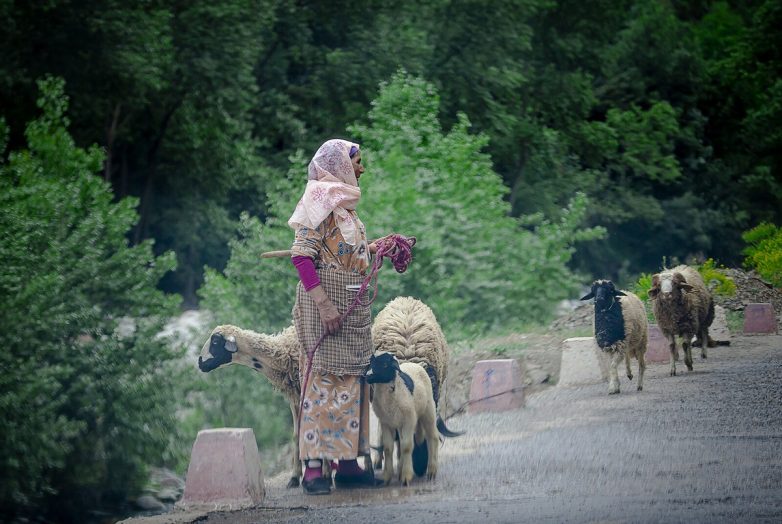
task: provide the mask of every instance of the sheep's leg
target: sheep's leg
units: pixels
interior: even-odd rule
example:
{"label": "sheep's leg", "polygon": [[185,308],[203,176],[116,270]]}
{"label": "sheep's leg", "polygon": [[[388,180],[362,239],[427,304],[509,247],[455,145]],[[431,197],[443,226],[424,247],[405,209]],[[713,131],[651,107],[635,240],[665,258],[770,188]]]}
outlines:
{"label": "sheep's leg", "polygon": [[400,472],[399,476],[401,484],[404,486],[409,486],[414,476],[414,472],[412,464],[412,455],[415,427],[411,427],[403,426],[399,432],[400,440],[399,444],[400,448]]}
{"label": "sheep's leg", "polygon": [[671,362],[670,375],[675,377],[676,373],[676,361],[679,360],[678,349],[677,351],[675,335],[671,334],[672,335],[666,335],[668,339],[669,343],[669,348],[671,355]]}
{"label": "sheep's leg", "polygon": [[381,445],[377,447],[376,452],[375,454],[376,458],[374,465],[374,469],[378,470],[382,469],[383,465],[384,447],[383,449],[382,443]]}
{"label": "sheep's leg", "polygon": [[693,371],[692,347],[692,343],[693,333],[685,333],[683,337],[682,344],[683,351],[685,355],[684,361],[687,367],[688,371]]}
{"label": "sheep's leg", "polygon": [[629,380],[633,380],[633,375],[631,369],[631,365],[629,352],[625,352],[625,354],[626,374]]}
{"label": "sheep's leg", "polygon": [[708,334],[708,327],[702,327],[700,337],[702,342],[701,345],[701,355],[702,359],[707,359],[707,347],[715,347],[712,345],[713,341]]}
{"label": "sheep's leg", "polygon": [[436,476],[438,468],[439,434],[436,425],[436,416],[433,410],[425,419],[423,422],[423,429],[428,452],[427,474],[428,480],[433,480]]}
{"label": "sheep's leg", "polygon": [[302,473],[302,465],[300,457],[300,451],[298,435],[298,417],[299,407],[297,402],[290,402],[290,406],[293,422],[293,436],[294,440],[291,477],[287,485],[288,488],[295,488],[300,486],[300,477]]}
{"label": "sheep's leg", "polygon": [[638,362],[638,383],[637,390],[642,392],[643,388],[643,384],[645,369],[646,369],[645,356],[643,351],[636,351],[636,354]]}
{"label": "sheep's leg", "polygon": [[383,448],[383,455],[384,459],[383,464],[383,479],[386,485],[390,484],[394,475],[394,464],[393,453],[395,441],[393,430],[381,424],[381,440]]}
{"label": "sheep's leg", "polygon": [[618,394],[620,390],[618,375],[618,366],[621,360],[624,356],[623,352],[619,351],[615,351],[611,356],[609,367],[609,394]]}

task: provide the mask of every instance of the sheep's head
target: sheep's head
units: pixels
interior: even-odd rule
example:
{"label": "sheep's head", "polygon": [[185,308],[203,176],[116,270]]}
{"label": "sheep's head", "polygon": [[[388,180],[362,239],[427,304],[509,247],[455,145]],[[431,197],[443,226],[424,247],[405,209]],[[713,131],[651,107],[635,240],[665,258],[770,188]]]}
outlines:
{"label": "sheep's head", "polygon": [[682,293],[692,291],[693,286],[687,283],[685,277],[679,272],[666,271],[652,276],[652,285],[648,293],[649,297],[652,299],[660,298],[666,301],[679,298]]}
{"label": "sheep's head", "polygon": [[601,310],[605,310],[611,307],[614,303],[617,296],[626,296],[625,293],[617,289],[611,280],[597,280],[593,282],[590,293],[581,298],[581,300],[589,300],[594,298],[596,307]]}
{"label": "sheep's head", "polygon": [[204,345],[198,359],[198,363],[199,369],[203,372],[209,372],[223,365],[231,363],[238,349],[235,336],[226,330],[222,325],[214,329],[209,339]]}
{"label": "sheep's head", "polygon": [[366,374],[366,380],[368,384],[381,383],[387,383],[395,380],[397,372],[400,372],[399,362],[394,354],[387,352],[381,352],[372,356],[370,360],[370,367]]}

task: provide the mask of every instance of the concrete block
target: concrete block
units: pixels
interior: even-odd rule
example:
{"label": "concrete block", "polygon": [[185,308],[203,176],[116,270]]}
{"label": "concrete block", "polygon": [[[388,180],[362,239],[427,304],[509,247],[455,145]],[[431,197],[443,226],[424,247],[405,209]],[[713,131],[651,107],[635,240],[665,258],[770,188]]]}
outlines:
{"label": "concrete block", "polygon": [[668,339],[667,341],[658,325],[654,324],[650,324],[648,327],[648,332],[647,349],[645,355],[645,361],[653,363],[669,363],[671,358]]}
{"label": "concrete block", "polygon": [[777,334],[777,324],[773,305],[769,303],[750,303],[745,306],[744,334]]}
{"label": "concrete block", "polygon": [[470,402],[469,413],[475,413],[489,411],[494,412],[515,409],[522,407],[524,402],[523,385],[522,377],[518,363],[513,359],[498,359],[496,360],[484,360],[476,363],[473,372],[470,393]]}
{"label": "concrete block", "polygon": [[262,503],[265,495],[260,459],[253,430],[248,428],[222,428],[199,431],[192,450],[190,462],[187,473],[183,498],[177,506],[186,508],[206,505],[228,509],[247,507]]}
{"label": "concrete block", "polygon": [[558,386],[570,386],[594,384],[606,381],[607,365],[603,362],[604,358],[593,337],[577,337],[566,339],[563,343],[560,372]]}
{"label": "concrete block", "polygon": [[725,308],[717,305],[715,308],[715,317],[712,324],[709,328],[709,336],[715,341],[719,343],[730,342],[731,336],[727,321]]}

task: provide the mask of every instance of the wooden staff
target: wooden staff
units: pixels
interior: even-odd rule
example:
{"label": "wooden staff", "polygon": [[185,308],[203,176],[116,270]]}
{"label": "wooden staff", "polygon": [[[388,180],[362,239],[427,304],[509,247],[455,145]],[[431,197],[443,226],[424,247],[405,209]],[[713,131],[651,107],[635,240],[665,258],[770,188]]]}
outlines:
{"label": "wooden staff", "polygon": [[[291,257],[291,250],[278,250],[274,251],[265,252],[260,255],[261,258],[269,259],[270,258],[276,258]],[[415,237],[409,237],[408,241],[412,241],[411,246],[414,245],[416,240]],[[372,244],[380,239],[376,239],[368,242],[368,244]]]}
{"label": "wooden staff", "polygon": [[277,251],[273,251],[265,252],[261,254],[261,258],[274,258],[291,257],[291,250],[279,250]]}

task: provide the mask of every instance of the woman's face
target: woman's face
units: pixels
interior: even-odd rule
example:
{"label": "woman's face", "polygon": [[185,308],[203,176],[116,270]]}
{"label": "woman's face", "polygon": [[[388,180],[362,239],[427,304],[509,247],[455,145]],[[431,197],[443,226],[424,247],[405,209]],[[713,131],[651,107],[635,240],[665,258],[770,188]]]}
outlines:
{"label": "woman's face", "polygon": [[357,181],[364,172],[364,167],[361,162],[362,162],[361,157],[361,152],[359,151],[351,159],[354,172]]}

